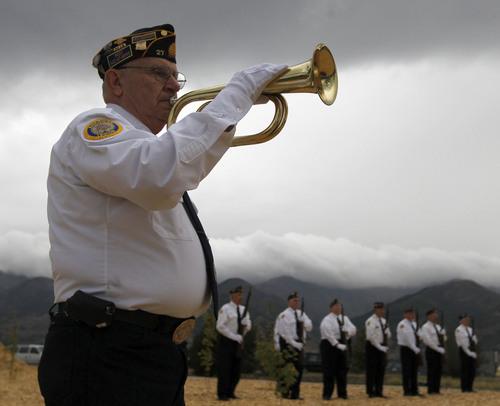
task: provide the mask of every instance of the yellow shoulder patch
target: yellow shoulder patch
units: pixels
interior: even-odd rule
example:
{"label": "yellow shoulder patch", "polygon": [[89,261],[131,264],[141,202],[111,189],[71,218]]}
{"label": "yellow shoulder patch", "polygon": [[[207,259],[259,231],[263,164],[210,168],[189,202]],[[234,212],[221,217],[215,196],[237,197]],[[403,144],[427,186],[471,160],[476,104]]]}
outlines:
{"label": "yellow shoulder patch", "polygon": [[124,129],[118,123],[112,120],[108,119],[97,119],[88,124],[85,128],[84,133],[84,137],[89,140],[99,140],[111,137],[120,133]]}
{"label": "yellow shoulder patch", "polygon": [[220,309],[219,314],[222,314],[223,313],[223,309]]}
{"label": "yellow shoulder patch", "polygon": [[285,314],[283,314],[282,313],[281,318],[285,318]]}
{"label": "yellow shoulder patch", "polygon": [[405,326],[403,324],[399,327],[402,329],[404,329]]}

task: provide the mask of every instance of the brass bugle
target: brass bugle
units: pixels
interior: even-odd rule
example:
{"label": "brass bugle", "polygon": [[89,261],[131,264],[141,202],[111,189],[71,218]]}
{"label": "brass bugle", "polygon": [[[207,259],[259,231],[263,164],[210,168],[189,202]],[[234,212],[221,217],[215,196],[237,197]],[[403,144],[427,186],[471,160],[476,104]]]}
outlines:
{"label": "brass bugle", "polygon": [[[266,142],[275,137],[283,129],[288,113],[288,107],[285,99],[281,94],[286,93],[317,93],[325,105],[331,105],[335,101],[338,89],[338,80],[336,66],[330,50],[323,44],[318,44],[315,48],[311,60],[292,66],[281,76],[266,86],[262,94],[268,97],[275,104],[275,114],[269,126],[261,132],[254,135],[234,136],[231,146],[251,145]],[[188,103],[211,100],[226,86],[226,84],[192,91],[179,98],[173,105],[167,123],[167,127],[176,122],[179,113]],[[209,102],[202,105],[197,111],[201,111]]]}

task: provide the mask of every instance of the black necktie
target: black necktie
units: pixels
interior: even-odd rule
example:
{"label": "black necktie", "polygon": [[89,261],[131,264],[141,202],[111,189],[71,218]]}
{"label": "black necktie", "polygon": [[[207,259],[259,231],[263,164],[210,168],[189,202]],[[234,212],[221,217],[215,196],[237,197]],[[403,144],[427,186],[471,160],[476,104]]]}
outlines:
{"label": "black necktie", "polygon": [[469,328],[465,326],[465,330],[469,339],[472,339],[471,333],[469,332]]}
{"label": "black necktie", "polygon": [[434,325],[434,329],[436,333],[436,335],[439,341],[439,337],[440,335],[436,325],[434,323],[433,327]]}
{"label": "black necktie", "polygon": [[295,318],[296,322],[296,333],[299,338],[299,340],[301,339],[300,334],[299,323],[298,316],[296,311],[294,311]]}
{"label": "black necktie", "polygon": [[236,305],[237,313],[237,319],[238,329],[238,333],[240,332],[241,328],[241,323],[242,319],[239,308],[239,305]]}
{"label": "black necktie", "polygon": [[[382,320],[382,318],[379,318],[379,320],[382,332],[382,338],[384,342],[385,340],[385,330]],[[382,342],[381,344],[383,344]]]}
{"label": "black necktie", "polygon": [[213,255],[206,235],[192,203],[186,191],[183,195],[183,205],[195,229],[200,240],[205,259],[208,282],[211,292],[213,303],[213,309],[215,318],[217,318],[218,310],[218,294]]}

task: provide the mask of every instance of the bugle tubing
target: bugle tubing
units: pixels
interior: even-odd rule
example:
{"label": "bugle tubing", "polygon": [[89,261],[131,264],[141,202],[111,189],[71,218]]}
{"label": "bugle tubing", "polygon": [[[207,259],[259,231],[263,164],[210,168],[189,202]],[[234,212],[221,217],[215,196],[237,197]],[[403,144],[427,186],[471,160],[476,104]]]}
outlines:
{"label": "bugle tubing", "polygon": [[[281,94],[286,93],[316,93],[326,106],[333,104],[336,98],[338,87],[338,80],[336,66],[330,50],[324,44],[320,44],[315,47],[312,58],[305,62],[289,67],[287,71],[268,85],[263,92],[275,105],[275,114],[269,126],[261,132],[253,135],[235,136],[232,142],[231,146],[251,145],[266,142],[275,137],[282,129],[286,121],[288,110],[287,102]],[[186,94],[178,99],[172,107],[168,120],[167,126],[175,123],[180,112],[188,103],[211,100],[226,86],[225,84],[193,91]],[[209,103],[205,103],[197,110],[200,111]]]}

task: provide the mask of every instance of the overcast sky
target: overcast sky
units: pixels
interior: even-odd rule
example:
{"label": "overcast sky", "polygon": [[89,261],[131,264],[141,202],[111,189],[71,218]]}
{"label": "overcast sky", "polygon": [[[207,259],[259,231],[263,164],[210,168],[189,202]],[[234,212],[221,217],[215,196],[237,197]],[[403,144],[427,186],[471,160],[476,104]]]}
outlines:
{"label": "overcast sky", "polygon": [[[185,91],[226,83],[236,70],[264,62],[293,65],[310,59],[316,43],[326,43],[335,58],[339,79],[338,98],[332,106],[324,106],[315,94],[287,95],[290,116],[281,134],[266,144],[232,148],[192,196],[213,245],[220,281],[236,275],[252,282],[283,274],[334,286],[421,286],[457,278],[471,278],[485,285],[500,287],[500,113],[500,1],[386,0],[255,0],[243,2],[231,0],[147,0],[139,1],[7,0],[0,3],[2,147],[0,151],[0,270],[29,275],[50,276],[46,212],[46,179],[51,148],[73,117],[86,109],[103,106],[98,75],[90,63],[94,55],[109,41],[143,27],[172,22],[177,32],[177,64],[188,80]],[[272,114],[269,106],[259,106],[238,126],[240,136],[266,128]]]}

